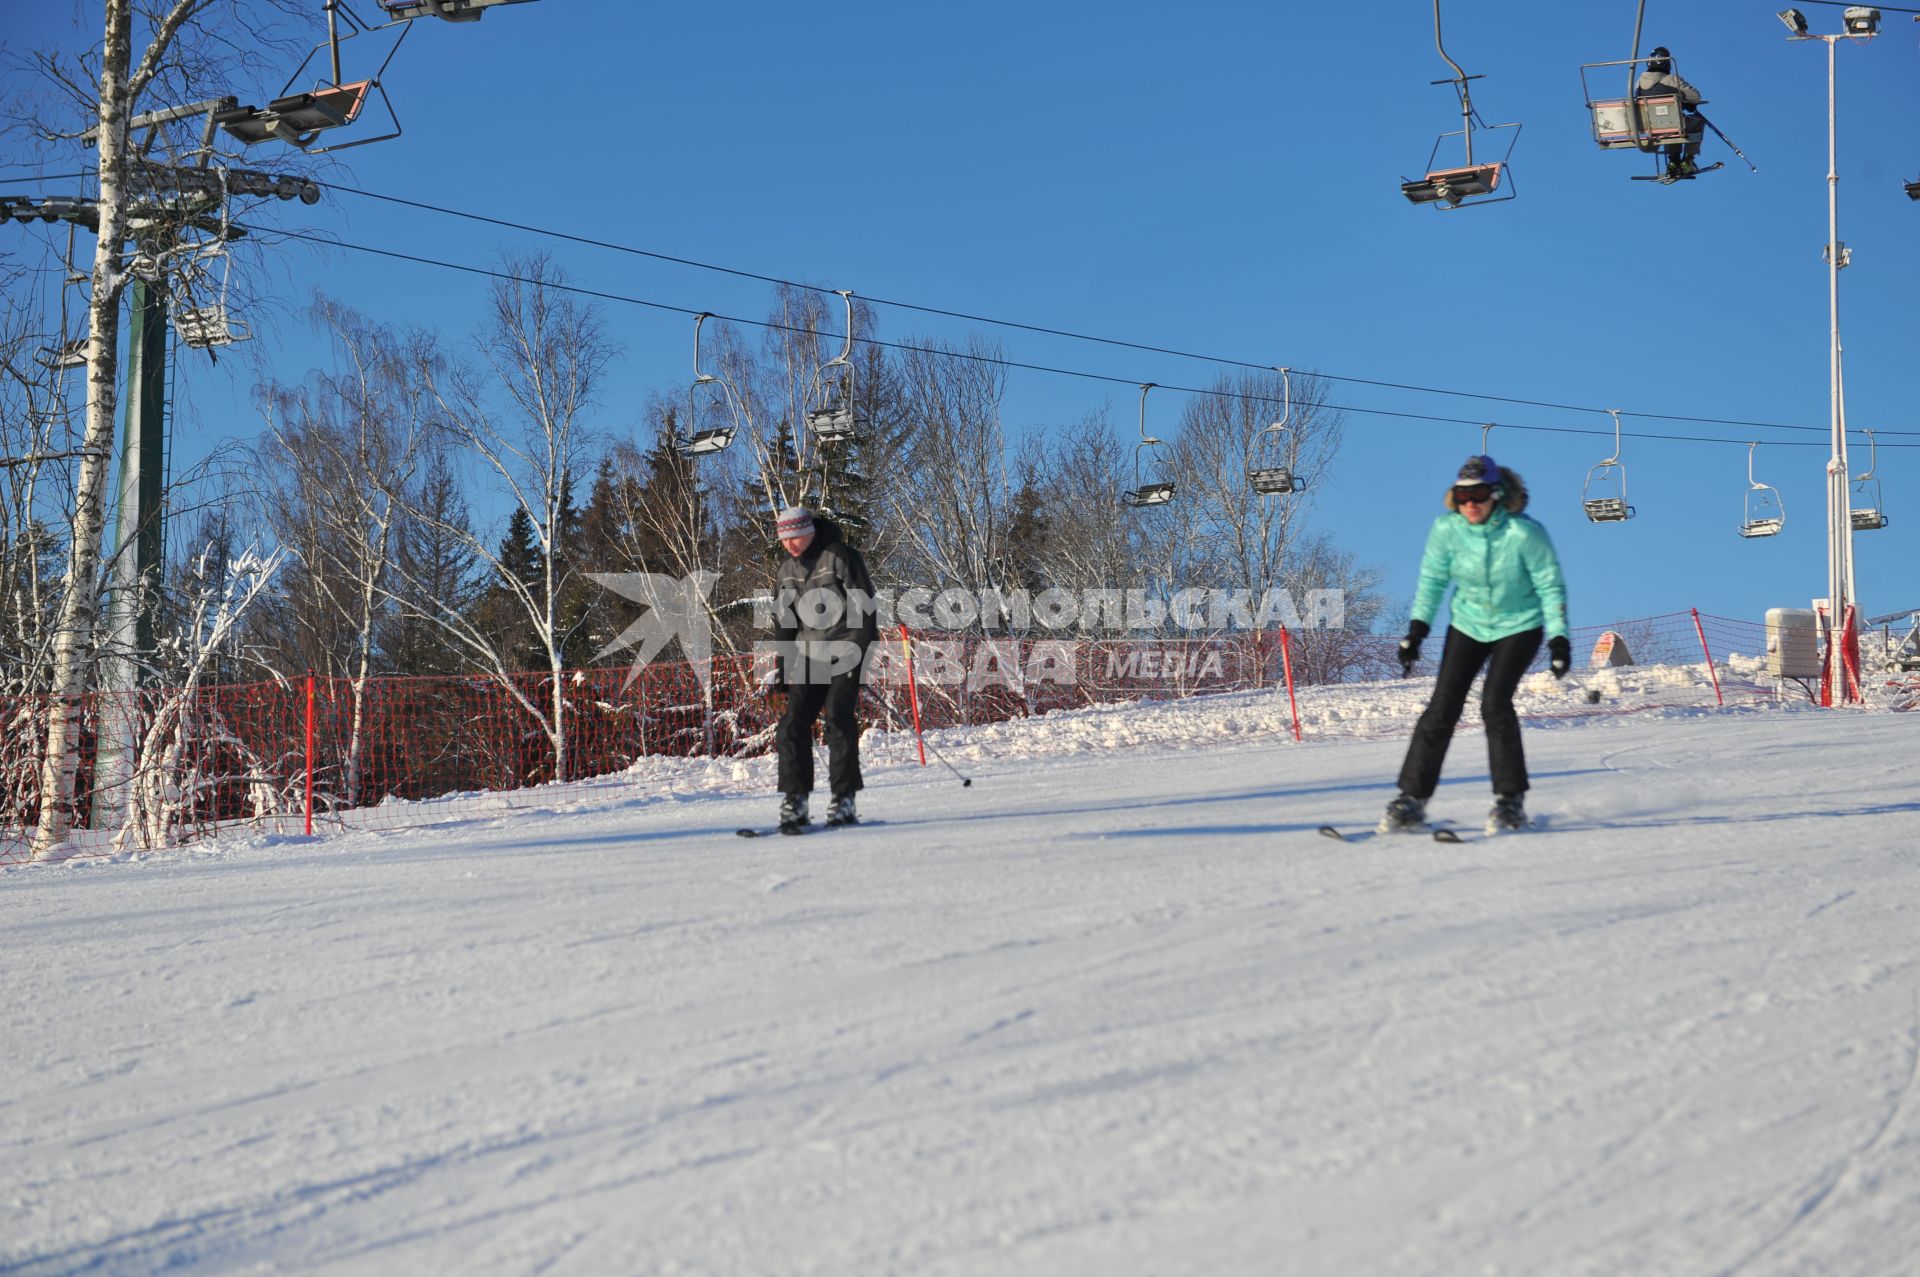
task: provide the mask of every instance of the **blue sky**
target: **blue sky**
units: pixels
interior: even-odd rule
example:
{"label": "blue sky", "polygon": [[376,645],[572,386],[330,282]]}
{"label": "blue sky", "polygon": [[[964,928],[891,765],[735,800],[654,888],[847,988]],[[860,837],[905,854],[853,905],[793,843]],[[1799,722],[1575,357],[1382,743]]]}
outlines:
{"label": "blue sky", "polygon": [[[398,140],[345,153],[316,175],[367,189],[856,293],[1340,376],[1570,405],[1825,428],[1828,417],[1825,48],[1788,42],[1770,3],[1648,4],[1643,48],[1665,43],[1758,174],[1710,139],[1726,169],[1672,188],[1627,179],[1648,161],[1595,147],[1588,135],[1578,67],[1629,54],[1634,5],[1446,4],[1447,49],[1471,73],[1484,119],[1525,125],[1512,157],[1516,201],[1443,213],[1408,206],[1397,190],[1459,116],[1424,3],[1288,4],[655,5],[599,0],[545,0],[498,9],[477,25],[420,22],[385,79],[407,132]],[[1639,517],[1626,525],[1591,526],[1578,508],[1582,478],[1612,447],[1606,415],[1335,382],[1335,398],[1350,407],[1463,419],[1461,425],[1352,412],[1340,462],[1311,488],[1315,523],[1384,574],[1395,601],[1410,597],[1421,541],[1444,486],[1492,420],[1491,453],[1524,472],[1564,559],[1576,625],[1696,608],[1748,620],[1825,593],[1824,434],[1627,416],[1628,435],[1709,436],[1731,444],[1628,437],[1623,455]],[[1900,187],[1920,172],[1920,25],[1889,9],[1879,40],[1840,48],[1841,236],[1855,256],[1841,280],[1850,425],[1878,429],[1889,529],[1855,537],[1860,597],[1868,614],[1920,605],[1920,424],[1912,413],[1913,284],[1920,278],[1920,209]],[[577,283],[725,315],[762,315],[769,294],[753,281],[487,228],[341,193],[304,214],[310,225],[358,243],[486,266],[505,248],[550,250]],[[258,316],[252,353],[292,377],[314,358],[298,308],[317,286],[386,321],[468,330],[486,281],[355,254],[290,248],[271,267],[289,309]],[[688,376],[688,319],[614,304],[606,312],[625,351],[602,408],[606,430],[631,430],[650,389],[678,389]],[[1203,362],[989,329],[1011,359],[1166,385],[1204,386],[1217,372]],[[1106,404],[1117,429],[1131,429],[1136,395],[1128,386],[1016,371],[1004,407],[1012,431],[1059,426]],[[190,364],[179,451],[256,431],[246,360]],[[1787,530],[1765,542],[1738,537],[1748,439],[1762,440],[1755,469],[1785,497]],[[12,17],[14,51],[74,37],[57,5]],[[883,308],[880,336],[961,336],[966,325]],[[1807,4],[1814,30],[1837,29],[1839,8]],[[262,102],[279,83],[235,90]]]}

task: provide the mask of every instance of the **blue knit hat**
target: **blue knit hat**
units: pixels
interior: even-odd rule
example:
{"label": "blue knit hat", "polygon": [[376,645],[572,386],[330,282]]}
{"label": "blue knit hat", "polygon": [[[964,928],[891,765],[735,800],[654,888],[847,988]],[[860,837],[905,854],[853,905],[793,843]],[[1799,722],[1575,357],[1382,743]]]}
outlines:
{"label": "blue knit hat", "polygon": [[1503,483],[1504,473],[1491,457],[1486,455],[1476,455],[1468,458],[1459,470],[1454,486],[1472,486],[1483,484],[1497,486]]}

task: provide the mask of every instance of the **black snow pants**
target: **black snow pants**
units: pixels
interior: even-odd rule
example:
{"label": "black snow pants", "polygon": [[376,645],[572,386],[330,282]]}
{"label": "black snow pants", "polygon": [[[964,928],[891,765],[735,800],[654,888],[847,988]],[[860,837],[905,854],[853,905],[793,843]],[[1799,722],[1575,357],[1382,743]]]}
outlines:
{"label": "black snow pants", "polygon": [[863,788],[858,752],[859,729],[857,710],[862,684],[859,667],[825,681],[791,684],[777,729],[779,791],[784,795],[812,793],[815,782],[815,765],[812,742],[813,726],[824,710],[826,743],[829,751],[829,780],[833,797],[848,797]]}
{"label": "black snow pants", "polygon": [[1451,740],[1475,677],[1485,666],[1486,674],[1480,705],[1486,732],[1493,792],[1502,796],[1523,794],[1529,787],[1518,716],[1511,703],[1519,682],[1541,646],[1544,630],[1538,627],[1488,643],[1478,642],[1450,626],[1446,634],[1433,696],[1417,724],[1399,778],[1399,790],[1425,801],[1434,793]]}

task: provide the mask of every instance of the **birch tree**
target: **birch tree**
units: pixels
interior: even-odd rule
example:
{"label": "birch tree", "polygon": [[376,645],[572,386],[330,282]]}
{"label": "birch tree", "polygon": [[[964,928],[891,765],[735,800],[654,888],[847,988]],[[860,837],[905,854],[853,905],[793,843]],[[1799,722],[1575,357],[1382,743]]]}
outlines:
{"label": "birch tree", "polygon": [[[134,840],[144,847],[166,846],[194,809],[202,786],[225,778],[200,775],[195,746],[205,744],[246,755],[251,752],[219,717],[218,707],[203,713],[196,704],[214,661],[229,649],[249,609],[265,592],[284,559],[283,550],[262,554],[250,545],[229,561],[219,547],[208,545],[195,559],[186,600],[185,622],[169,639],[177,663],[170,685],[157,704],[142,741],[117,842],[121,850]],[[254,815],[266,815],[278,800],[268,767],[255,757],[247,778],[254,795]]]}
{"label": "birch tree", "polygon": [[[1193,548],[1192,572],[1213,578],[1206,584],[1259,592],[1287,585],[1290,564],[1321,479],[1328,472],[1343,437],[1341,414],[1324,406],[1324,382],[1308,374],[1291,374],[1290,389],[1279,373],[1250,373],[1218,378],[1210,393],[1189,397],[1172,450],[1180,504],[1195,522],[1187,539]],[[1281,454],[1279,459],[1306,483],[1303,491],[1287,495],[1263,495],[1253,490],[1247,472],[1270,445]],[[1284,421],[1285,433],[1271,429]]]}
{"label": "birch tree", "polygon": [[592,442],[585,418],[614,350],[599,312],[550,285],[564,284],[565,276],[544,256],[506,261],[477,344],[486,373],[467,364],[419,355],[415,370],[435,411],[442,442],[467,457],[529,527],[539,558],[532,578],[505,560],[497,545],[415,501],[406,508],[408,517],[465,548],[490,586],[525,618],[545,661],[545,692],[537,698],[516,678],[510,655],[472,611],[430,596],[419,579],[404,579],[390,595],[414,618],[434,623],[538,723],[549,741],[556,779],[567,776],[566,658],[572,636],[562,602],[573,586],[574,561],[567,537],[576,518],[569,491]]}
{"label": "birch tree", "polygon": [[[261,15],[290,5],[284,0],[248,5],[239,0],[101,0],[102,36],[97,53],[68,58],[48,53],[37,60],[49,81],[89,107],[96,185],[93,256],[88,293],[86,399],[66,569],[52,635],[49,688],[52,706],[39,790],[34,856],[46,856],[65,841],[70,825],[79,755],[78,698],[88,689],[101,611],[101,559],[116,412],[121,300],[132,279],[134,256],[129,250],[135,199],[130,180],[130,126],[155,86],[179,87],[186,68],[204,65],[204,57],[184,37],[218,18],[223,49],[261,33]],[[136,26],[143,43],[136,56]]]}
{"label": "birch tree", "polygon": [[376,633],[386,609],[403,494],[413,488],[428,434],[419,382],[410,374],[429,348],[425,337],[405,338],[328,299],[320,297],[313,308],[313,323],[331,339],[337,367],[296,388],[268,384],[261,393],[270,438],[264,450],[280,478],[268,498],[269,515],[283,543],[298,558],[291,584],[296,605],[286,610],[308,634],[317,635],[327,674],[344,673],[349,685],[348,721],[343,763],[346,804],[355,806],[365,728],[367,688],[375,652]]}
{"label": "birch tree", "polygon": [[903,461],[884,496],[897,531],[900,566],[910,579],[973,591],[1014,586],[1008,566],[1011,497],[1006,476],[1006,445],[1000,417],[1007,379],[998,348],[976,338],[963,349],[932,343],[908,343],[899,368],[904,411],[910,423],[904,444]]}

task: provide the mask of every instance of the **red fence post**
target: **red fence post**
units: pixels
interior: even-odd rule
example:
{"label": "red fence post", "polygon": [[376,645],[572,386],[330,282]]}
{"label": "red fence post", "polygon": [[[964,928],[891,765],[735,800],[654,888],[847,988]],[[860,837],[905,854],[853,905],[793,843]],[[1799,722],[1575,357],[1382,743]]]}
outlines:
{"label": "red fence post", "polygon": [[1860,674],[1856,605],[1850,603],[1846,611],[1841,640],[1842,665],[1848,680],[1846,700],[1857,703],[1864,700]]}
{"label": "red fence post", "polygon": [[313,794],[313,765],[315,722],[315,682],[313,672],[308,670],[306,680],[305,710],[304,717],[305,759],[304,807],[304,831],[306,836],[312,836]]}
{"label": "red fence post", "polygon": [[926,754],[917,695],[917,687],[912,646],[907,625],[903,623],[899,627],[903,649],[906,655],[909,686],[911,714],[917,741],[920,763],[923,767],[927,766]]}
{"label": "red fence post", "polygon": [[1292,719],[1294,739],[1298,742],[1302,739],[1290,659],[1290,637],[1287,628],[1281,624],[1280,632],[1283,660],[1283,669],[1288,692]]}
{"label": "red fence post", "polygon": [[1724,701],[1717,675],[1698,612],[1696,608],[1690,610],[1715,690],[1717,704],[1723,707]]}

